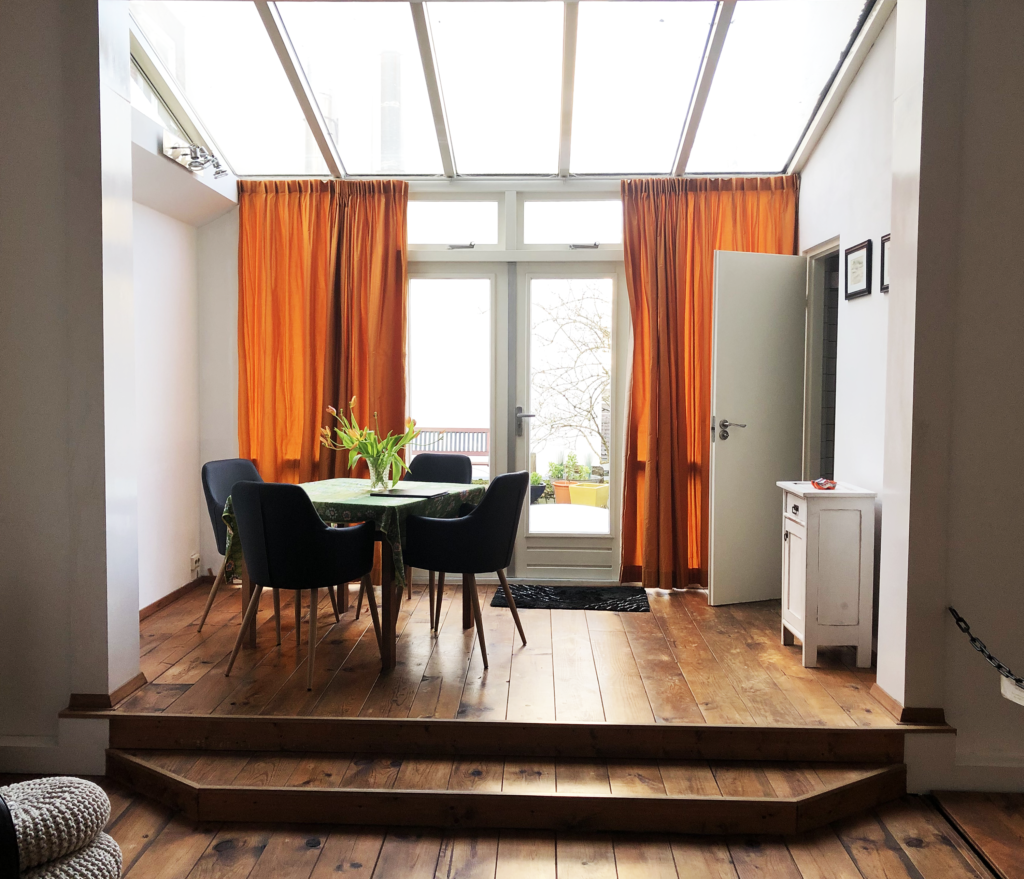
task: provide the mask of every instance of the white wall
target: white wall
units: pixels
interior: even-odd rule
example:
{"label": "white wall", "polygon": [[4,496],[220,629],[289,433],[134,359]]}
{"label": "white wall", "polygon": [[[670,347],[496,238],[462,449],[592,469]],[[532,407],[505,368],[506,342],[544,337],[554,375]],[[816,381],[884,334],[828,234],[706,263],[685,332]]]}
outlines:
{"label": "white wall", "polygon": [[139,673],[134,366],[128,17],[127,2],[62,3],[57,0],[6,0],[0,6],[0,76],[6,92],[0,103],[0,131],[19,133],[20,161],[0,163],[0,444],[0,600],[4,629],[0,652],[0,771],[102,772],[106,723],[95,722],[72,727],[56,718],[73,693],[106,695]]}
{"label": "white wall", "polygon": [[199,448],[197,233],[191,226],[137,203],[133,205],[134,272],[137,355],[137,407],[142,466],[139,471],[139,605],[144,608],[192,580],[190,556],[199,550],[200,521],[195,514],[201,499]]}
{"label": "white wall", "polygon": [[[944,352],[951,360],[953,379],[948,387],[949,468],[946,597],[970,622],[976,634],[1017,674],[1024,673],[1024,510],[1019,491],[1024,445],[1024,271],[1019,256],[1024,235],[1024,56],[1024,5],[1015,0],[969,0],[961,32],[963,44],[960,181],[945,179],[948,185],[959,185],[958,223],[954,227],[957,289],[948,316],[950,344]],[[934,623],[945,643],[944,705],[948,721],[958,728],[952,784],[968,787],[976,783],[981,767],[1015,767],[1015,771],[987,769],[987,788],[1024,790],[1024,708],[1000,697],[998,676],[969,645],[945,615]],[[998,489],[1005,477],[1011,490]]]}
{"label": "white wall", "polygon": [[[880,238],[890,232],[892,137],[892,106],[897,14],[891,15],[803,170],[799,206],[799,244],[801,252],[840,236],[840,285],[837,354],[835,473],[837,478],[880,493],[883,475],[888,296],[880,292]],[[868,239],[873,240],[874,262],[871,295],[846,301],[842,250]]]}
{"label": "white wall", "polygon": [[[198,229],[197,247],[199,304],[199,462],[238,457],[237,409],[238,404],[237,302],[238,292],[238,212],[236,208]],[[204,499],[200,496],[200,532],[202,573],[211,568],[216,574],[222,559],[217,550]]]}

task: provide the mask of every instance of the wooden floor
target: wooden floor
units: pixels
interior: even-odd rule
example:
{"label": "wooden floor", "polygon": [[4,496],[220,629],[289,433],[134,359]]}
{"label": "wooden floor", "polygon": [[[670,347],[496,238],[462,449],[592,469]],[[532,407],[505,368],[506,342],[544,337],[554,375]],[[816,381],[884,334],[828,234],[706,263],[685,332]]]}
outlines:
{"label": "wooden floor", "polygon": [[276,647],[270,597],[266,595],[258,617],[258,647],[243,650],[229,679],[223,674],[239,627],[239,589],[223,589],[201,634],[196,630],[207,592],[200,587],[147,619],[141,624],[141,667],[150,683],[116,706],[118,711],[141,713],[458,718],[480,720],[741,724],[774,726],[893,727],[897,721],[869,693],[875,672],[854,668],[851,648],[821,649],[818,669],[802,668],[799,648],[781,645],[778,601],[710,608],[702,591],[648,592],[653,613],[521,610],[528,645],[520,645],[509,610],[489,607],[493,588],[481,587],[490,670],[483,669],[473,630],[462,630],[460,588],[445,589],[440,635],[431,635],[426,588],[415,586],[412,600],[403,602],[399,616],[398,667],[383,675],[367,612],[358,621],[350,609],[336,625],[326,596],[322,597],[313,692],[306,692],[306,608],[302,628],[302,647],[297,652],[291,598],[282,593],[282,646]]}
{"label": "wooden floor", "polygon": [[983,854],[988,862],[1002,879],[1024,879],[1024,793],[936,792],[935,797],[943,813],[970,843]]}
{"label": "wooden floor", "polygon": [[943,817],[923,798],[907,797],[856,818],[837,822],[824,829],[794,837],[754,837],[728,840],[705,837],[647,837],[639,835],[580,835],[515,832],[456,832],[406,829],[196,824],[109,781],[103,780],[113,805],[109,831],[123,850],[125,876],[131,879],[329,879],[340,874],[368,879],[614,879],[824,879],[951,879],[993,876]]}

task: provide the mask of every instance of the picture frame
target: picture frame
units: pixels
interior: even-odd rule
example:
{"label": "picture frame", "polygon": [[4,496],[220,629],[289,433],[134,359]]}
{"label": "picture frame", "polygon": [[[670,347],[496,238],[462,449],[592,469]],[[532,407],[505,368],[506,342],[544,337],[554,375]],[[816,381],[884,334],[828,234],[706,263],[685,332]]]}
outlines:
{"label": "picture frame", "polygon": [[890,288],[889,283],[890,261],[890,244],[891,234],[887,234],[882,237],[880,247],[880,289],[882,293],[888,294]]}
{"label": "picture frame", "polygon": [[847,300],[870,295],[872,279],[872,241],[869,239],[844,250],[845,260],[845,296]]}

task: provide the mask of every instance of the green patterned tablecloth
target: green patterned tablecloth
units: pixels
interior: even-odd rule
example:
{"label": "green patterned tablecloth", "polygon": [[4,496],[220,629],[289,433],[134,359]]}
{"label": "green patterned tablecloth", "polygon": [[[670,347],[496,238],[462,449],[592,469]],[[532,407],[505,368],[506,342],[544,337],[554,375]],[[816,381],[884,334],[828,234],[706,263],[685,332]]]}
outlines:
{"label": "green patterned tablecloth", "polygon": [[[309,496],[320,518],[330,524],[343,524],[372,521],[390,544],[393,556],[396,581],[401,589],[405,586],[405,568],[402,556],[402,547],[405,537],[405,520],[410,514],[437,518],[455,518],[463,503],[480,503],[487,486],[466,484],[399,482],[401,488],[446,492],[439,497],[423,498],[375,497],[369,493],[369,480],[343,478],[300,484]],[[241,561],[241,543],[237,534],[231,498],[229,496],[222,516],[227,526],[227,576],[231,577]]]}

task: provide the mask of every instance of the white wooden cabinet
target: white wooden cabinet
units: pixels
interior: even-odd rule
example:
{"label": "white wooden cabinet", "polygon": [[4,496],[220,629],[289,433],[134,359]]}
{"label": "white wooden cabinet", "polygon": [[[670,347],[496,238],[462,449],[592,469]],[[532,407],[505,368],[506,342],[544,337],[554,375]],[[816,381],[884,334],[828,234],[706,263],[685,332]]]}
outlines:
{"label": "white wooden cabinet", "polygon": [[792,644],[794,635],[802,641],[804,667],[816,667],[818,646],[854,646],[857,651],[857,667],[867,667],[871,665],[874,550],[874,493],[841,483],[832,491],[817,490],[808,482],[778,482],[783,501],[782,638],[784,644]]}

